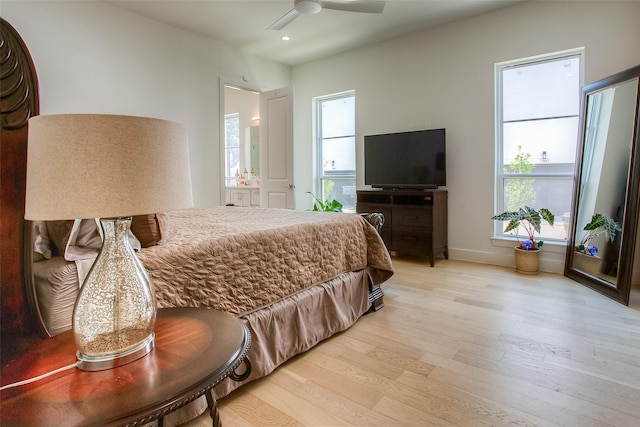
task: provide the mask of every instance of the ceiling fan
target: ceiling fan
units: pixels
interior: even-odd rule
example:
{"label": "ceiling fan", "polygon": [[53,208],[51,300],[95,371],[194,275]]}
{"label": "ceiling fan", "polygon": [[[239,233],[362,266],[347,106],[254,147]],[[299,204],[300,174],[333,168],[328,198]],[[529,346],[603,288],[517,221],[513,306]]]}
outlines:
{"label": "ceiling fan", "polygon": [[371,0],[336,0],[332,1],[322,0],[294,0],[294,8],[269,26],[267,29],[280,30],[290,23],[301,14],[310,15],[318,13],[323,9],[328,9],[344,11],[371,13],[382,13],[385,6],[385,1]]}

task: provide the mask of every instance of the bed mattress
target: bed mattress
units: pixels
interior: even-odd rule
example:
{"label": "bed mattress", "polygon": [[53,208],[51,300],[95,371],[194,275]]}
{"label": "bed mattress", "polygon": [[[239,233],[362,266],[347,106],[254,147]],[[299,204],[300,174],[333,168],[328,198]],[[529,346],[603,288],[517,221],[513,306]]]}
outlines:
{"label": "bed mattress", "polygon": [[214,208],[181,210],[169,213],[170,230],[163,244],[141,250],[138,255],[150,274],[155,287],[159,307],[188,306],[201,306],[214,308],[240,316],[260,309],[317,284],[328,281],[346,272],[366,270],[373,285],[381,283],[393,274],[391,260],[382,240],[373,227],[359,215],[291,210],[233,207],[214,207]]}

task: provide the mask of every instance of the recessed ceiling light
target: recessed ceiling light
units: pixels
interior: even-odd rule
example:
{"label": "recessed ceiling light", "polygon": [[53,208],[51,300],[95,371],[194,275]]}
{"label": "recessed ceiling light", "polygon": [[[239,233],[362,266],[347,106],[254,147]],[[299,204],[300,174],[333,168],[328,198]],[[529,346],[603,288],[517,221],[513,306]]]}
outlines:
{"label": "recessed ceiling light", "polygon": [[289,41],[290,39],[291,38],[287,35],[283,35],[281,38],[281,40],[285,41]]}

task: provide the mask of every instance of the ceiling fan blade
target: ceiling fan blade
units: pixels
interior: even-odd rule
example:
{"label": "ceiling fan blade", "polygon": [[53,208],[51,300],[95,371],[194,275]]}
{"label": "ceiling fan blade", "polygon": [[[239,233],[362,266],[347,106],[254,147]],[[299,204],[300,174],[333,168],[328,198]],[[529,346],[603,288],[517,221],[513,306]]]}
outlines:
{"label": "ceiling fan blade", "polygon": [[295,18],[301,14],[296,10],[292,9],[268,27],[267,29],[277,30],[281,30],[295,19]]}
{"label": "ceiling fan blade", "polygon": [[322,8],[335,10],[370,13],[382,13],[385,6],[385,1],[369,0],[362,0],[326,1],[322,0],[321,3]]}

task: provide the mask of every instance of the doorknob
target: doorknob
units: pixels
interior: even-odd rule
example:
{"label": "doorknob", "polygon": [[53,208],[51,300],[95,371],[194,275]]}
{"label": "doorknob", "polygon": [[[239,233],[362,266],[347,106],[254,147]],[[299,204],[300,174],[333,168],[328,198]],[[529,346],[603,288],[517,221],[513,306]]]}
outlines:
{"label": "doorknob", "polygon": [[294,189],[295,187],[295,185],[291,184],[289,184],[288,187],[290,189]]}

